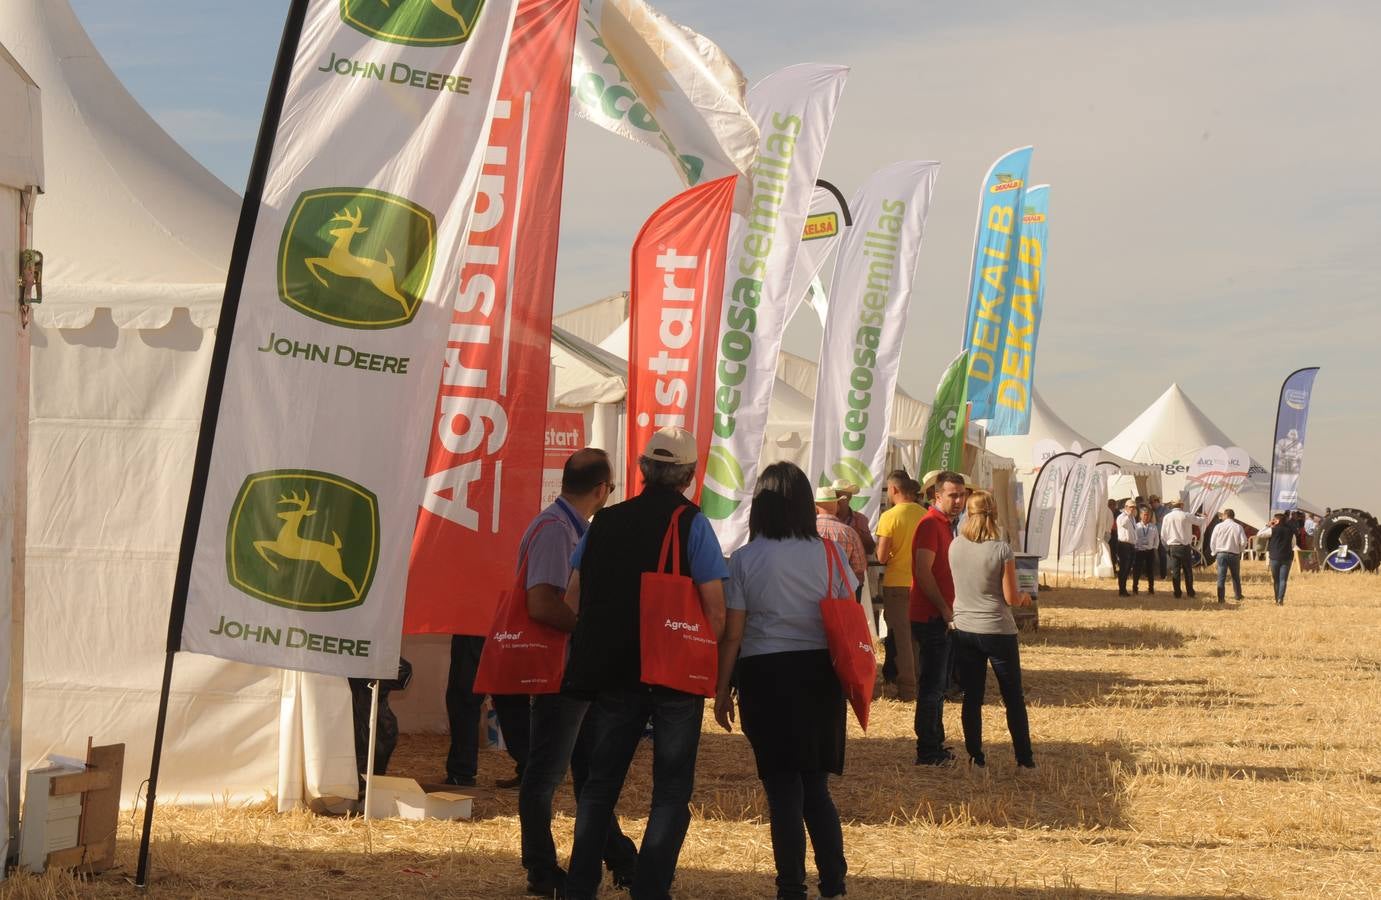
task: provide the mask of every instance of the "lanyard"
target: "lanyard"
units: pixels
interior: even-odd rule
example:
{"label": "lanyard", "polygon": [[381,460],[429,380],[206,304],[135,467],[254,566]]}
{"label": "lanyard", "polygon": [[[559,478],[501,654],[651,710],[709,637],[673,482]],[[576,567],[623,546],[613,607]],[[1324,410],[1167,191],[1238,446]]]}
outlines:
{"label": "lanyard", "polygon": [[588,528],[588,523],[576,514],[563,498],[558,497],[554,503],[564,515],[574,528],[578,537],[583,536]]}

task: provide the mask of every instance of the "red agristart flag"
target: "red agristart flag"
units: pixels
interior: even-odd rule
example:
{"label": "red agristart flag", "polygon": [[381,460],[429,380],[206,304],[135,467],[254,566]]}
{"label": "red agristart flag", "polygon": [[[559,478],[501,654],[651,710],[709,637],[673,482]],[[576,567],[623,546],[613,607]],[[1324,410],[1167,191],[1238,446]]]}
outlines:
{"label": "red agristart flag", "polygon": [[698,499],[712,428],[716,354],[723,298],[724,260],[737,176],[728,176],[692,188],[673,197],[649,217],[633,244],[631,269],[629,374],[627,408],[628,433],[626,491],[630,497],[642,488],[637,455],[655,430],[668,426],[684,427],[695,435],[701,463],[695,484]]}
{"label": "red agristart flag", "polygon": [[511,586],[520,538],[540,507],[547,390],[550,368],[550,336],[570,91],[570,74],[578,0],[522,0],[518,7],[462,265],[425,472],[425,491],[413,540],[403,632],[482,635],[491,624],[500,592]]}

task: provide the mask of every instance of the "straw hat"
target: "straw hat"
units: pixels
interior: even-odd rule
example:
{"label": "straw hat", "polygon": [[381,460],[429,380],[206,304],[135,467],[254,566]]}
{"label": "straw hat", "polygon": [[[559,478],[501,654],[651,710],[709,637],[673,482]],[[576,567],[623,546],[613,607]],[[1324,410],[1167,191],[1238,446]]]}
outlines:
{"label": "straw hat", "polygon": [[815,503],[820,504],[833,504],[839,499],[837,489],[832,485],[827,486],[818,486],[815,491],[814,498]]}
{"label": "straw hat", "polygon": [[852,497],[858,494],[860,489],[858,485],[843,479],[836,479],[829,487],[839,495]]}

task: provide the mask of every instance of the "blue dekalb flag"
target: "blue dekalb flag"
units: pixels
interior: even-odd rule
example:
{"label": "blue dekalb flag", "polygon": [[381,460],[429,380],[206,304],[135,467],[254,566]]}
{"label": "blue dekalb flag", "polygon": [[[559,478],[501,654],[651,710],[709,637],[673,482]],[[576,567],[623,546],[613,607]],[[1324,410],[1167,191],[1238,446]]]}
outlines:
{"label": "blue dekalb flag", "polygon": [[1033,147],[1027,146],[1009,152],[994,163],[985,178],[982,190],[970,282],[970,293],[963,345],[970,351],[968,394],[973,419],[990,419],[994,416],[997,379],[1003,360],[1002,353],[1014,284],[1019,243],[1020,220]]}
{"label": "blue dekalb flag", "polygon": [[994,407],[988,431],[989,435],[1024,435],[1029,433],[1036,349],[1043,307],[1046,262],[1048,251],[1048,215],[1049,185],[1037,185],[1026,191],[1020,224],[1015,276],[1001,352],[997,358],[996,388],[993,393]]}
{"label": "blue dekalb flag", "polygon": [[1271,509],[1284,511],[1296,508],[1299,504],[1299,483],[1305,444],[1307,420],[1314,379],[1318,371],[1318,366],[1296,370],[1283,383],[1280,395],[1273,448],[1271,482]]}

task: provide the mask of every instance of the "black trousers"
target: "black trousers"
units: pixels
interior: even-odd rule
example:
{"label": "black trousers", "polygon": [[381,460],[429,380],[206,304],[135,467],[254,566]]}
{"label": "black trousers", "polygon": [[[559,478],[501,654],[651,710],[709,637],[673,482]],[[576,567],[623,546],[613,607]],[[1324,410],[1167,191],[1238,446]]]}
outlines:
{"label": "black trousers", "polygon": [[987,667],[990,662],[1000,690],[1016,760],[1019,765],[1034,765],[1027,710],[1023,692],[1018,642],[1016,635],[984,634],[955,631],[954,643],[958,671],[965,690],[961,714],[966,750],[975,762],[985,764],[985,755],[982,748],[982,706],[985,692]]}
{"label": "black trousers", "polygon": [[847,865],[844,854],[842,830],[839,815],[828,790],[828,772],[776,772],[761,777],[770,813],[770,830],[777,873],[777,897],[781,900],[807,897],[805,860],[807,831],[813,846],[821,894],[825,896],[839,896],[844,893]]}
{"label": "black trousers", "polygon": [[[472,691],[485,639],[481,636],[453,635],[451,645],[451,657],[446,695],[446,702],[451,741],[446,766],[447,776],[474,778],[477,773],[479,728],[479,713],[485,696]],[[507,750],[521,776],[527,760],[530,728],[530,695],[496,695],[492,699]]]}
{"label": "black trousers", "polygon": [[1117,574],[1120,595],[1127,593],[1127,584],[1133,573],[1135,556],[1135,549],[1133,544],[1126,542],[1118,542],[1117,547],[1117,557],[1118,561]]}
{"label": "black trousers", "polygon": [[1175,597],[1181,597],[1181,573],[1183,573],[1184,587],[1190,597],[1195,597],[1194,578],[1191,548],[1187,545],[1171,545],[1166,548],[1169,560],[1169,569]]}
{"label": "black trousers", "polygon": [[1156,550],[1152,549],[1135,551],[1135,556],[1133,578],[1133,591],[1139,590],[1141,577],[1146,579],[1148,591],[1154,593],[1155,571],[1157,567]]}

